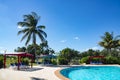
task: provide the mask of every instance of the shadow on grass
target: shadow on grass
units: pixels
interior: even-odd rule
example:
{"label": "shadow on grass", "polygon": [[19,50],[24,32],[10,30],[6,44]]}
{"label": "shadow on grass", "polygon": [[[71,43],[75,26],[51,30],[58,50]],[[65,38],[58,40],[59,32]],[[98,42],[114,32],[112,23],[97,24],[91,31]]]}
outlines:
{"label": "shadow on grass", "polygon": [[42,78],[41,78],[31,77],[31,80],[47,80]]}

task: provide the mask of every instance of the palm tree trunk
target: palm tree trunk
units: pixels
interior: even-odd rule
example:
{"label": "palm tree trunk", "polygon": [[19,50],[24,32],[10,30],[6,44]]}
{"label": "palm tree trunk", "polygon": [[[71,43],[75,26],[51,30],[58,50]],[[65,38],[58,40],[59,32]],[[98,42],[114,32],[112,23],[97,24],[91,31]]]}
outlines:
{"label": "palm tree trunk", "polygon": [[107,48],[107,52],[108,56],[111,56],[111,49]]}
{"label": "palm tree trunk", "polygon": [[37,45],[38,44],[34,43],[34,47],[35,53],[34,52],[36,62],[38,63],[38,59],[36,51],[37,49]]}
{"label": "palm tree trunk", "polygon": [[111,47],[109,50],[109,56],[111,56]]}

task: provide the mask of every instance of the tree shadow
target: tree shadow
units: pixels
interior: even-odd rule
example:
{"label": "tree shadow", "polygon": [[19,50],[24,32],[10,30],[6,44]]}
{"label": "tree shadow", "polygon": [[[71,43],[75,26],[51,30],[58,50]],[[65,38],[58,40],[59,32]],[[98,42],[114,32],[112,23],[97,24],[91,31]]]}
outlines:
{"label": "tree shadow", "polygon": [[68,67],[74,67],[71,65],[49,65],[51,66],[47,65],[43,65],[46,67],[52,67],[56,68],[61,67],[59,68]]}
{"label": "tree shadow", "polygon": [[31,80],[47,80],[42,78],[41,78],[31,77]]}
{"label": "tree shadow", "polygon": [[22,69],[21,71],[31,72],[41,70],[45,68],[29,68],[27,69]]}

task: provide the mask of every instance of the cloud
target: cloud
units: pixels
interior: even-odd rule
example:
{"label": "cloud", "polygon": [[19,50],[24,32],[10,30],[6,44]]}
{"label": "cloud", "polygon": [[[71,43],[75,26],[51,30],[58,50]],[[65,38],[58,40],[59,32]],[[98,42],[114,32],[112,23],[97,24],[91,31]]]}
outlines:
{"label": "cloud", "polygon": [[68,40],[62,40],[59,42],[64,43]]}
{"label": "cloud", "polygon": [[93,47],[91,48],[87,48],[84,50],[82,51],[88,51],[90,49],[95,50],[99,50],[99,48],[97,47]]}
{"label": "cloud", "polygon": [[22,27],[20,26],[17,27],[20,29],[22,29]]}
{"label": "cloud", "polygon": [[74,37],[75,40],[79,40],[81,38],[78,37]]}
{"label": "cloud", "polygon": [[91,48],[94,50],[98,50],[100,48],[96,47]]}
{"label": "cloud", "polygon": [[4,52],[8,50],[3,47],[0,47],[0,53],[4,53]]}

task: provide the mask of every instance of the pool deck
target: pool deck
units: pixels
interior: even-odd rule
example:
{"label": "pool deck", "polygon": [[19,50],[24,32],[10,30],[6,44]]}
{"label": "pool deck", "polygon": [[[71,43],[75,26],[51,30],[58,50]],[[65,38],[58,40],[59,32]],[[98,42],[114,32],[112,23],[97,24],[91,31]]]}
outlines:
{"label": "pool deck", "polygon": [[120,65],[72,65],[58,66],[42,66],[38,65],[40,66],[35,66],[31,69],[29,69],[22,71],[15,70],[7,68],[8,69],[0,69],[0,80],[69,80],[69,79],[61,75],[60,72],[61,69],[67,68],[75,66],[119,66],[120,68]]}
{"label": "pool deck", "polygon": [[6,68],[8,69],[0,69],[0,80],[61,80],[53,73],[57,70],[62,68],[60,67],[53,67],[39,66],[34,66],[32,69],[21,71],[10,69]]}

